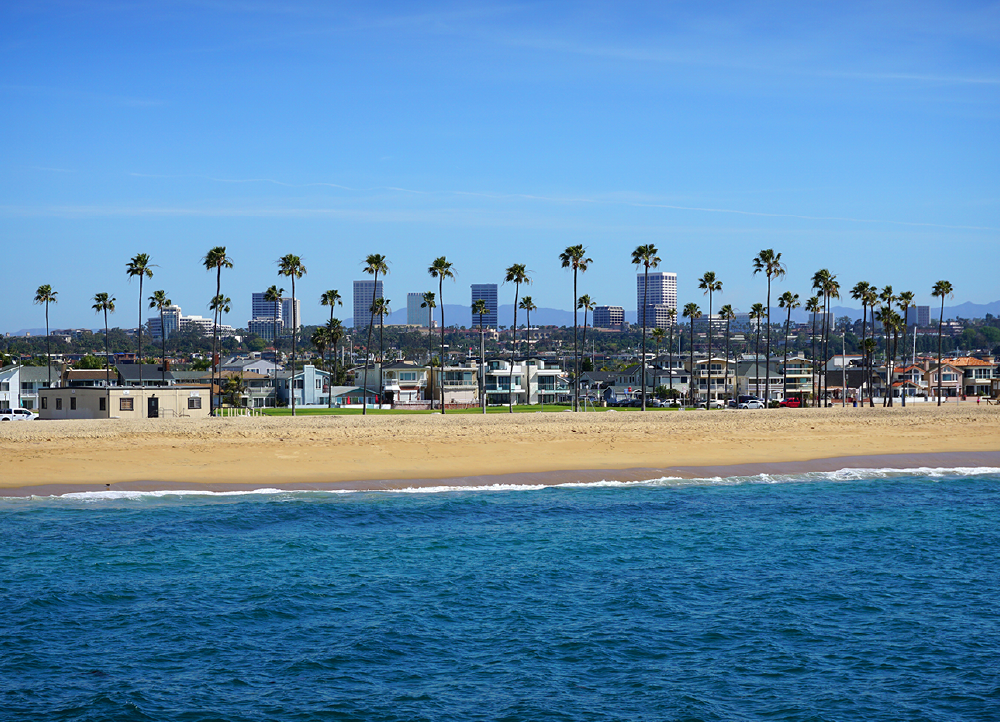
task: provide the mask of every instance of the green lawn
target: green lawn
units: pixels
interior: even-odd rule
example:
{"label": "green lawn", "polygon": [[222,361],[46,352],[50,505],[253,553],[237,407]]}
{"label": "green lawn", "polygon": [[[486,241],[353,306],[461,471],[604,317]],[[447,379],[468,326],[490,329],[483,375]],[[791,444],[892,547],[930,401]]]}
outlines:
{"label": "green lawn", "polygon": [[[354,409],[298,408],[295,414],[304,416],[309,415],[362,415],[361,409]],[[519,405],[514,407],[514,413],[555,412],[563,412],[573,408],[568,405],[545,404],[547,405]],[[440,413],[440,410],[385,410],[369,408],[368,415],[406,415]],[[291,408],[263,409],[264,416],[291,416]],[[604,412],[613,410],[622,412],[641,411],[637,408],[629,408],[611,409],[598,407],[594,408],[588,406],[586,412]],[[481,408],[463,409],[447,410],[446,414],[481,414]],[[509,413],[509,407],[488,407],[487,413],[491,414],[500,413]],[[649,408],[649,412],[668,411],[677,409],[669,409]]]}

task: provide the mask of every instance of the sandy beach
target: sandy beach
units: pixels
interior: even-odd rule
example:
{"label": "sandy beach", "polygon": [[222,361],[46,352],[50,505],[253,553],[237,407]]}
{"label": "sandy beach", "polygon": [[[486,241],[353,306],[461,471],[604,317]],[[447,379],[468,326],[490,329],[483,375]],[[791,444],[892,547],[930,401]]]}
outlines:
{"label": "sandy beach", "polygon": [[507,415],[321,416],[187,420],[108,420],[14,423],[0,427],[3,473],[0,487],[9,493],[50,493],[125,484],[138,488],[380,488],[440,483],[440,479],[462,479],[464,483],[486,483],[501,476],[527,483],[579,480],[653,478],[671,473],[692,476],[700,472],[733,476],[747,469],[794,463],[795,470],[813,468],[822,461],[848,457],[877,459],[889,455],[904,467],[923,465],[917,455],[952,454],[954,466],[1000,453],[1000,407],[968,404],[943,406],[916,404],[904,409],[843,408],[754,411],[679,412],[535,413]]}

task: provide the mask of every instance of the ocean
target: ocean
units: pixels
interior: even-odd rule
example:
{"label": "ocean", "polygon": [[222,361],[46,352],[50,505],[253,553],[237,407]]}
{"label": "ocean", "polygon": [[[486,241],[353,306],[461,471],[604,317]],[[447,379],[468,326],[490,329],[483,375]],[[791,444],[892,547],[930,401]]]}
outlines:
{"label": "ocean", "polygon": [[425,720],[1000,720],[1000,469],[856,470],[780,476],[531,487],[440,488],[406,492],[98,493],[0,499],[0,719],[98,721]]}

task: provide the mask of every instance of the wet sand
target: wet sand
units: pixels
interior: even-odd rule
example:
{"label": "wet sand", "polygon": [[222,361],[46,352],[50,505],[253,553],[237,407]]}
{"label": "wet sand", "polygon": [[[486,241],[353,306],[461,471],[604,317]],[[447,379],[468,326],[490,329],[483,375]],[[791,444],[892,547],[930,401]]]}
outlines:
{"label": "wet sand", "polygon": [[1000,466],[1000,408],[989,406],[916,404],[904,409],[786,409],[762,411],[682,412],[673,411],[491,415],[348,416],[136,421],[107,420],[15,423],[0,426],[3,495],[52,494],[101,489],[174,489],[243,490],[265,488],[300,489],[379,489],[421,486],[481,486],[495,483],[548,484],[582,481],[651,479],[665,476],[706,477],[830,470],[848,467]]}

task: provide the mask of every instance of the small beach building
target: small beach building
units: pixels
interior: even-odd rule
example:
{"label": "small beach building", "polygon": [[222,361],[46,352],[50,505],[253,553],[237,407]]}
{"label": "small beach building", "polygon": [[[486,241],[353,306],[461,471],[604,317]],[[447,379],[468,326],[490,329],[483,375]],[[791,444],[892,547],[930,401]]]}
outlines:
{"label": "small beach building", "polygon": [[167,387],[62,387],[42,389],[39,393],[39,420],[76,419],[200,418],[209,416],[209,387],[174,386]]}
{"label": "small beach building", "polygon": [[[293,374],[291,370],[282,370],[277,373],[278,383],[277,393],[279,401],[282,405],[291,406],[291,388],[296,395],[295,406],[328,406],[331,376],[330,372],[317,368],[309,363]],[[379,377],[372,375],[373,380]]]}
{"label": "small beach building", "polygon": [[20,365],[10,365],[0,369],[0,408],[16,408],[20,407]]}

